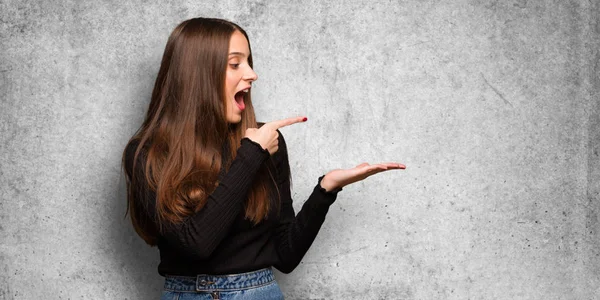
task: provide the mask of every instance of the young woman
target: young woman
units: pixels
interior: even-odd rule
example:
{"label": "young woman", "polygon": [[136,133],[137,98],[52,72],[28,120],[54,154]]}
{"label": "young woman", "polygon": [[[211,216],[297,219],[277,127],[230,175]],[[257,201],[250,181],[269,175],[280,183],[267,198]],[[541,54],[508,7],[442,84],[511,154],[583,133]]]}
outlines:
{"label": "young woman", "polygon": [[298,265],[315,238],[331,205],[342,187],[382,171],[405,168],[399,163],[370,164],[364,163],[352,169],[336,169],[318,178],[315,188],[296,216],[293,209],[290,188],[290,169],[286,145],[279,128],[306,121],[302,116],[262,124],[256,122],[251,96],[251,85],[258,78],[252,68],[252,57],[247,35],[238,25],[221,19],[195,18],[183,22],[176,27],[168,39],[146,117],[141,127],[128,143],[123,154],[123,163],[127,180],[128,211],[136,231],[150,246],[158,246],[160,253],[159,274],[166,278],[161,299],[282,299],[283,295],[273,277],[272,267],[288,274]]}

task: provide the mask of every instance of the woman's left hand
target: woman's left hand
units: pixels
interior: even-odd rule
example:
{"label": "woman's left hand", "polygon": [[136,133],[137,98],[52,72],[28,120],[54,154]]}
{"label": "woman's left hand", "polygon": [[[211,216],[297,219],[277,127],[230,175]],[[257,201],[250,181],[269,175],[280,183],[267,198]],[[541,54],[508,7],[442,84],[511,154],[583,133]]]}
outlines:
{"label": "woman's left hand", "polygon": [[352,183],[360,181],[372,175],[385,171],[397,169],[406,169],[405,165],[397,163],[384,163],[371,165],[367,163],[363,163],[351,169],[336,169],[327,173],[321,181],[321,185],[326,191],[330,191],[334,189],[343,187]]}

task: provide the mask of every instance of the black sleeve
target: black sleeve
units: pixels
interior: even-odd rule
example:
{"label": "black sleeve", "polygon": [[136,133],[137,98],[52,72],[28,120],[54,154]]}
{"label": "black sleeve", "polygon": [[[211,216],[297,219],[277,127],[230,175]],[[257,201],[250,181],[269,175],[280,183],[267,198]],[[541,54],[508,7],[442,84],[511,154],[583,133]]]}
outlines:
{"label": "black sleeve", "polygon": [[[166,226],[161,236],[173,247],[180,249],[181,253],[192,259],[203,260],[208,258],[226,235],[239,213],[243,211],[245,201],[256,174],[260,167],[270,156],[269,152],[257,143],[247,138],[244,138],[228,171],[208,199],[206,204],[201,210],[185,219],[182,223]],[[144,202],[147,206],[147,212],[151,220],[156,215],[155,202],[155,193],[138,193],[141,197],[135,200]],[[139,172],[138,166],[143,169],[142,164],[138,163],[136,167]]]}
{"label": "black sleeve", "polygon": [[324,221],[330,206],[337,199],[337,194],[343,188],[327,191],[319,185],[324,175],[319,178],[317,184],[297,215],[295,215],[292,203],[290,187],[290,169],[286,144],[283,137],[280,132],[279,139],[279,149],[277,153],[279,157],[276,161],[277,165],[278,183],[279,190],[281,197],[281,214],[280,221],[275,230],[274,238],[279,259],[279,264],[275,265],[275,268],[284,273],[289,273],[296,268],[310,247],[319,231]]}

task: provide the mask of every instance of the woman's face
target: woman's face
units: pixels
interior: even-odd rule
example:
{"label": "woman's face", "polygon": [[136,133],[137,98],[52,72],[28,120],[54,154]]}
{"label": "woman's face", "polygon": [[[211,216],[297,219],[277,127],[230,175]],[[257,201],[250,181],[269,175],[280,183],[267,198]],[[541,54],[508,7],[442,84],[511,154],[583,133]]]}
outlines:
{"label": "woman's face", "polygon": [[250,92],[251,83],[257,79],[257,75],[252,69],[249,64],[248,59],[250,53],[248,43],[244,35],[237,30],[232,34],[229,45],[228,62],[226,73],[225,88],[226,102],[227,122],[232,123],[237,123],[241,121],[241,116],[242,112],[245,108],[244,95]]}

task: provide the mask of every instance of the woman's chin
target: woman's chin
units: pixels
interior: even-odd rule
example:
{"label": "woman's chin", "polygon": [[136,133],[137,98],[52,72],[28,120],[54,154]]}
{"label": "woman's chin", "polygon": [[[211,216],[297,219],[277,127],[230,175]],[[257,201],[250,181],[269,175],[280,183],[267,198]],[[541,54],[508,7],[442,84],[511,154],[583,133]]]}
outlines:
{"label": "woman's chin", "polygon": [[236,124],[241,122],[241,114],[234,114],[233,116],[229,116],[227,120],[228,122],[229,123]]}

